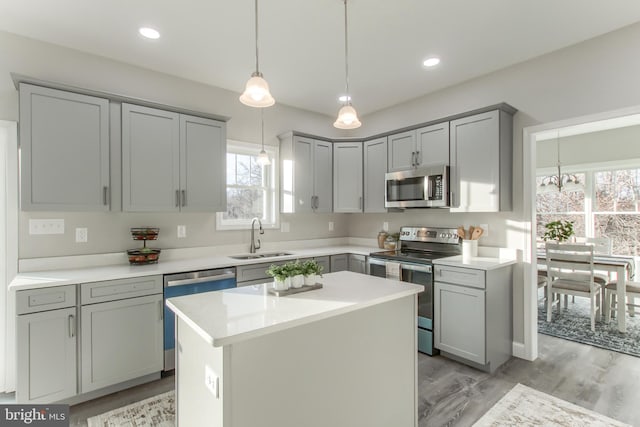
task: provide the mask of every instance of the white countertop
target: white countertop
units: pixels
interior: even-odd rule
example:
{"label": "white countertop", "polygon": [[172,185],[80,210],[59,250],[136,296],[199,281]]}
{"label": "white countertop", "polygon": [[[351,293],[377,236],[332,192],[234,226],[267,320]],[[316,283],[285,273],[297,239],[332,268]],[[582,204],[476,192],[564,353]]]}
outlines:
{"label": "white countertop", "polygon": [[243,260],[234,259],[228,256],[215,256],[163,261],[161,257],[157,264],[133,266],[128,264],[123,264],[59,270],[39,271],[19,273],[9,285],[9,290],[14,291],[45,287],[138,277],[154,275],[159,275],[235,266],[273,262],[283,260],[294,260],[300,258],[316,257],[346,253],[365,255],[381,249],[371,247],[343,245],[339,246],[316,247],[307,249],[286,250],[292,255],[259,259]]}
{"label": "white countertop", "polygon": [[443,265],[468,268],[487,271],[514,264],[518,261],[513,258],[482,257],[472,257],[468,262],[463,262],[461,254],[458,256],[447,257],[433,260],[433,265]]}
{"label": "white countertop", "polygon": [[266,293],[265,288],[268,284],[240,287],[217,292],[210,292],[167,299],[166,305],[186,322],[207,342],[216,347],[224,346],[357,310],[419,293],[423,290],[423,286],[345,271],[325,274],[321,280],[324,288],[283,297],[275,297]]}

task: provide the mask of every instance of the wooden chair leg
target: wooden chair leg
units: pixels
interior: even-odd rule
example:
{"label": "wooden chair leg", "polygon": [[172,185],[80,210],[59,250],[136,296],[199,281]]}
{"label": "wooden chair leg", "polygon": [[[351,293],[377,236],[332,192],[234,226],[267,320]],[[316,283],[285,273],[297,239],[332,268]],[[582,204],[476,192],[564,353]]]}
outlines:
{"label": "wooden chair leg", "polygon": [[610,291],[606,289],[604,290],[605,300],[604,304],[605,316],[605,320],[608,324],[609,323],[611,319],[611,298]]}
{"label": "wooden chair leg", "polygon": [[590,298],[591,311],[590,315],[591,319],[591,328],[592,332],[595,332],[595,326],[596,306],[596,296],[592,294]]}
{"label": "wooden chair leg", "polygon": [[553,304],[553,296],[551,287],[548,282],[546,287],[547,295],[546,303],[547,305],[547,322],[551,322],[552,312],[551,312]]}
{"label": "wooden chair leg", "polygon": [[635,301],[635,297],[633,296],[627,295],[627,309],[630,317],[635,317],[635,311],[634,307]]}

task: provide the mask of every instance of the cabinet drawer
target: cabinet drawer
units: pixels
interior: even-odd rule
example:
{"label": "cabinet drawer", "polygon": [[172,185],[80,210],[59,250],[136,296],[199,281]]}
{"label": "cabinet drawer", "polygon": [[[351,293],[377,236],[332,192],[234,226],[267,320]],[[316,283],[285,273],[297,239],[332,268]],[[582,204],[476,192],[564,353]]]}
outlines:
{"label": "cabinet drawer", "polygon": [[46,311],[56,309],[71,307],[76,306],[76,288],[74,284],[65,286],[53,287],[18,291],[16,296],[17,300],[17,315]]}
{"label": "cabinet drawer", "polygon": [[272,265],[282,265],[290,261],[277,261],[272,263],[265,263],[241,266],[236,266],[236,279],[241,287],[240,282],[244,282],[249,281],[262,279],[266,282],[271,281],[271,277],[265,271]]}
{"label": "cabinet drawer", "polygon": [[162,293],[163,289],[162,276],[149,276],[130,279],[124,279],[100,282],[86,283],[81,285],[81,304],[84,305],[149,295]]}
{"label": "cabinet drawer", "polygon": [[435,268],[435,273],[434,280],[440,282],[444,282],[463,285],[481,289],[485,289],[485,272],[482,270],[477,270],[468,268],[436,265]]}

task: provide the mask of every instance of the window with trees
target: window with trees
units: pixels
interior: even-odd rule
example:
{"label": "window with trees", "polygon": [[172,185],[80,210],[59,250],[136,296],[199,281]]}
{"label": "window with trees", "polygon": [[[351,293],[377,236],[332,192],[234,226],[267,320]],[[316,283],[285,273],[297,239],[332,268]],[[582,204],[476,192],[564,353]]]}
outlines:
{"label": "window with trees", "polygon": [[258,160],[259,146],[252,144],[233,141],[227,141],[227,175],[227,208],[225,212],[218,212],[216,220],[218,230],[250,228],[252,219],[256,217],[260,219],[264,228],[278,228],[277,168],[278,160],[276,147],[264,146],[271,160],[271,165],[259,165]]}
{"label": "window with trees", "polygon": [[[597,237],[606,237],[611,240],[613,254],[640,256],[640,168],[600,169],[589,170],[576,174],[581,182],[585,183],[583,190],[569,191],[537,192],[536,205],[537,236],[541,239],[545,230],[544,225],[551,221],[562,219],[574,221],[576,236]],[[540,188],[543,177],[539,175],[536,188]]]}

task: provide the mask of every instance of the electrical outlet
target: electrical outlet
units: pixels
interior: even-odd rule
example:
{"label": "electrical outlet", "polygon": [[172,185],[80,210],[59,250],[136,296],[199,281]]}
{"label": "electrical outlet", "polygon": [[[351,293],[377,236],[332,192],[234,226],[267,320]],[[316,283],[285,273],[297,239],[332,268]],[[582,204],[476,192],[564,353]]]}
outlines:
{"label": "electrical outlet", "polygon": [[29,234],[33,235],[64,234],[64,219],[29,219]]}
{"label": "electrical outlet", "polygon": [[210,392],[215,396],[213,397],[219,398],[219,378],[211,368],[207,365],[205,365],[205,385]]}
{"label": "electrical outlet", "polygon": [[281,222],[281,232],[286,233],[290,232],[290,223],[288,222]]}
{"label": "electrical outlet", "polygon": [[88,240],[88,228],[76,228],[75,231],[75,239],[76,243],[86,243]]}
{"label": "electrical outlet", "polygon": [[482,236],[484,237],[488,237],[489,233],[489,228],[488,224],[479,224],[479,227],[483,229],[483,233]]}
{"label": "electrical outlet", "polygon": [[186,238],[186,225],[178,225],[177,228],[177,238]]}
{"label": "electrical outlet", "polygon": [[333,221],[329,221],[328,226],[328,230],[330,231],[334,231],[334,223]]}
{"label": "electrical outlet", "polygon": [[383,231],[388,232],[389,230],[389,223],[385,221],[384,223],[383,221],[383,225],[382,227]]}

